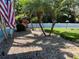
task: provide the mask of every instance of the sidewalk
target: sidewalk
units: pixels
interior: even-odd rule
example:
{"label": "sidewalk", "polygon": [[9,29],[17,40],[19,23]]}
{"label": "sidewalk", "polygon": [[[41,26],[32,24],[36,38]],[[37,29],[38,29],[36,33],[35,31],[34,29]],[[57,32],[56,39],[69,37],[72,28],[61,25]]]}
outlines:
{"label": "sidewalk", "polygon": [[42,34],[42,32],[37,30],[38,31],[32,31],[32,33],[23,32],[17,33],[16,34],[14,40],[11,41],[11,39],[7,45],[6,43],[6,48],[4,48],[5,54],[5,56],[0,56],[1,59],[73,59],[74,57],[79,55],[79,46],[78,48],[79,45],[73,42],[68,41],[63,39],[63,38],[60,37],[55,35],[51,37],[44,37]]}

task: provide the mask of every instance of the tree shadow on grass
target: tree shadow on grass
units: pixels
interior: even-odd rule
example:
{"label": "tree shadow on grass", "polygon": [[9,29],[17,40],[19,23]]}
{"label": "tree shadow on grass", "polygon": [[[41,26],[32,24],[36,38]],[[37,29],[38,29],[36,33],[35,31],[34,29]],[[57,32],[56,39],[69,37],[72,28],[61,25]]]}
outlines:
{"label": "tree shadow on grass", "polygon": [[59,35],[65,39],[72,41],[72,42],[79,43],[79,34],[75,33],[64,32]]}
{"label": "tree shadow on grass", "polygon": [[[59,31],[54,30],[54,32],[53,30],[54,34],[59,35],[63,38],[67,40],[72,41],[72,44],[77,45],[75,46],[79,47],[79,34],[77,33],[73,33],[69,32],[71,33],[67,32],[62,32],[62,33]],[[46,29],[46,30],[44,31],[49,32],[51,31]],[[75,29],[70,29],[73,30]],[[78,28],[77,30],[79,30]]]}
{"label": "tree shadow on grass", "polygon": [[[62,51],[61,49],[67,48],[65,46],[66,43],[70,43],[73,44],[69,41],[66,41],[66,40],[59,38],[61,37],[56,36],[48,37],[50,36],[45,37],[42,35],[38,36],[37,34],[32,34],[35,36],[24,36],[25,35],[26,35],[25,33],[24,35],[19,35],[22,36],[23,36],[26,38],[25,40],[30,40],[31,39],[35,41],[31,42],[30,42],[23,44],[24,43],[14,42],[18,44],[17,45],[15,44],[11,45],[14,47],[19,47],[24,48],[22,47],[28,48],[26,47],[30,48],[28,47],[35,47],[33,48],[37,47],[41,47],[43,49],[36,51],[32,51],[21,53],[14,54],[8,55],[8,53],[5,57],[1,57],[1,59],[6,59],[4,58],[9,59],[66,59],[65,55],[67,55],[69,57],[73,58],[73,54],[69,52]],[[28,37],[30,39],[27,39]],[[18,35],[17,37],[19,37]]]}

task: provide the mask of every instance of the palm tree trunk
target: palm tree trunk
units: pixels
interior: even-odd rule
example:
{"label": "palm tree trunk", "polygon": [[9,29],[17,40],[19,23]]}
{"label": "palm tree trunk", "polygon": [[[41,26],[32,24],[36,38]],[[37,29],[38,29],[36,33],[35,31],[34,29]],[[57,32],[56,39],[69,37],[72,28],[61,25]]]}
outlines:
{"label": "palm tree trunk", "polygon": [[30,19],[31,25],[32,30],[34,30],[33,24],[31,20]]}
{"label": "palm tree trunk", "polygon": [[44,31],[42,26],[40,22],[39,21],[39,25],[45,37],[46,35],[45,31]]}
{"label": "palm tree trunk", "polygon": [[34,30],[33,24],[31,19],[32,15],[32,12],[29,13],[31,13],[30,16],[30,21],[32,30]]}
{"label": "palm tree trunk", "polygon": [[39,18],[41,19],[38,18],[39,25],[44,35],[45,37],[46,35],[46,34],[41,24],[41,21],[42,17]]}
{"label": "palm tree trunk", "polygon": [[55,25],[56,21],[52,21],[52,25],[49,35],[50,37],[52,33]]}

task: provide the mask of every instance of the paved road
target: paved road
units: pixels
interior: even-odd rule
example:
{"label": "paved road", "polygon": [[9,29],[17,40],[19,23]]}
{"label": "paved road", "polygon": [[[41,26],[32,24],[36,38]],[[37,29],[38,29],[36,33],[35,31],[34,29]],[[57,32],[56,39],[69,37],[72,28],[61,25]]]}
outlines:
{"label": "paved road", "polygon": [[[79,28],[79,23],[56,23],[54,27],[57,28],[67,28],[65,27],[70,28]],[[52,24],[53,23],[42,23],[43,28],[51,28]],[[38,28],[40,27],[38,23],[33,23],[33,27]],[[29,26],[30,27],[32,27],[30,23]]]}

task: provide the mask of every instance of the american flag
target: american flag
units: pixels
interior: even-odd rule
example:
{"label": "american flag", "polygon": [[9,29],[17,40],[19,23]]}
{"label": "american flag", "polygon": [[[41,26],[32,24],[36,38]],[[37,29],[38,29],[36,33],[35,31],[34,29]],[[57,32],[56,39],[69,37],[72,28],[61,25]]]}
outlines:
{"label": "american flag", "polygon": [[1,17],[5,19],[3,19],[9,26],[9,27],[13,29],[15,26],[15,17],[13,7],[13,0],[0,0],[0,15],[3,16]]}

